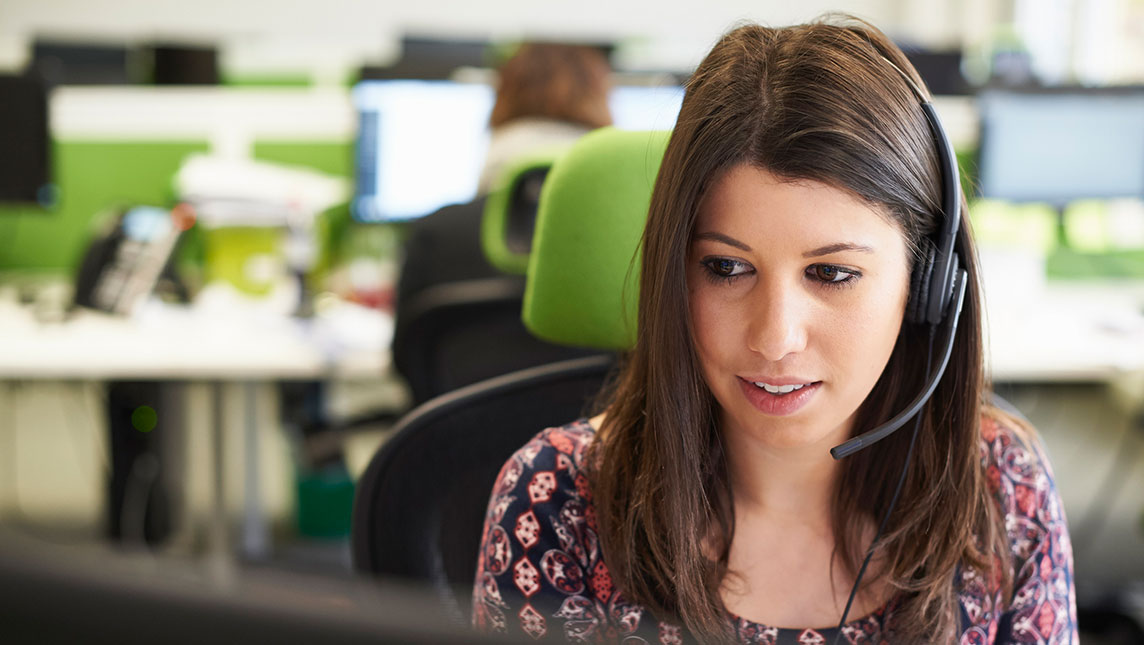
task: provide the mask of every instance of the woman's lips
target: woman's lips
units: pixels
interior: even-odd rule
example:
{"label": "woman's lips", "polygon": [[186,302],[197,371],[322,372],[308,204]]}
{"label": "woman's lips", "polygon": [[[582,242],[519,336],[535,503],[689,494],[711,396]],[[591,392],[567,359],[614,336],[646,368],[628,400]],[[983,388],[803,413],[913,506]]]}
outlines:
{"label": "woman's lips", "polygon": [[[821,385],[821,381],[813,382],[805,385],[800,389],[784,394],[773,394],[756,385],[751,381],[738,377],[739,383],[747,399],[755,408],[768,415],[775,416],[785,416],[795,413],[810,401]],[[773,385],[786,385],[782,383],[767,383]]]}

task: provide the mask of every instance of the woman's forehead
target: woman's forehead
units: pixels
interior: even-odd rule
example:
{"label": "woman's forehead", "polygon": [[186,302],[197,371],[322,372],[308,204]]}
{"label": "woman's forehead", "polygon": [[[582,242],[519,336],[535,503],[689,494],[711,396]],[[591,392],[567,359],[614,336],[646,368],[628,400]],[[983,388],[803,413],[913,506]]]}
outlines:
{"label": "woman's forehead", "polygon": [[720,174],[710,185],[700,201],[693,236],[709,232],[716,232],[734,237],[772,238],[779,236],[792,240],[817,240],[825,237],[852,236],[884,240],[904,237],[901,228],[885,207],[871,204],[852,193],[818,181],[780,177],[767,170],[741,163]]}

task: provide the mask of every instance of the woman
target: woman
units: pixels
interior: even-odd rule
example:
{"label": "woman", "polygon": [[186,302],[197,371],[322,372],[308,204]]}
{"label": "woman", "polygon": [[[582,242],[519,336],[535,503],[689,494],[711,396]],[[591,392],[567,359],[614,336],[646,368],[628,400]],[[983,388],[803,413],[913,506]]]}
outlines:
{"label": "woman", "polygon": [[593,129],[610,125],[612,120],[608,99],[611,86],[611,69],[606,57],[599,49],[583,45],[535,42],[523,44],[517,52],[499,68],[496,98],[490,117],[491,138],[477,192],[482,195],[493,189],[504,168],[524,155],[547,146],[567,144]]}
{"label": "woman", "polygon": [[880,425],[911,404],[931,372],[932,326],[911,321],[912,277],[925,272],[925,250],[943,221],[939,147],[919,104],[921,81],[900,50],[866,23],[847,19],[780,29],[744,26],[724,36],[691,78],[653,193],[643,244],[638,340],[602,415],[544,431],[505,464],[492,493],[475,584],[474,623],[484,629],[589,641],[874,642],[1076,642],[1071,545],[1047,460],[1032,430],[989,404],[982,366],[981,312],[976,261],[962,208],[956,246],[969,280],[948,366],[933,395],[906,429],[842,460],[831,459],[830,448]]}

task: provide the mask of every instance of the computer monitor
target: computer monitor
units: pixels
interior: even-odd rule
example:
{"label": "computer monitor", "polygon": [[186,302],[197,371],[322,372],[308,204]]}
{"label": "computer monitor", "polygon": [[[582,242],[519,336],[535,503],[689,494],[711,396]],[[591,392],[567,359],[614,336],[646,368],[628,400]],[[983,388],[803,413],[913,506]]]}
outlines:
{"label": "computer monitor", "polygon": [[921,77],[932,94],[942,96],[958,96],[971,94],[971,88],[962,71],[963,54],[961,50],[932,50],[916,48],[903,48],[904,52]]}
{"label": "computer monitor", "polygon": [[675,122],[681,107],[684,91],[680,85],[653,85],[651,86],[617,86],[610,92],[609,105],[615,127],[627,130],[670,130],[674,128]]}
{"label": "computer monitor", "polygon": [[140,67],[137,49],[123,44],[77,40],[57,40],[36,38],[32,45],[30,68],[52,85],[125,85],[138,83]]}
{"label": "computer monitor", "polygon": [[48,96],[46,85],[34,76],[0,75],[0,158],[0,204],[26,204],[47,207],[53,205],[55,194],[52,179],[50,134],[49,129]]}
{"label": "computer monitor", "polygon": [[278,645],[366,645],[379,643],[426,644],[517,643],[524,640],[476,633],[452,620],[432,591],[404,580],[375,582],[263,567],[236,567],[229,576],[213,576],[206,564],[179,560],[174,556],[151,556],[88,545],[60,546],[9,535],[0,525],[0,640],[7,645],[103,644],[128,645],[226,643],[274,643]]}
{"label": "computer monitor", "polygon": [[494,101],[494,91],[488,84],[445,81],[388,80],[360,82],[353,88],[353,99],[359,115],[359,129],[356,148],[356,193],[351,207],[355,218],[367,222],[404,220],[429,214],[443,205],[468,201],[475,196],[480,169],[488,144],[488,121]]}
{"label": "computer monitor", "polygon": [[480,39],[466,40],[453,38],[445,39],[428,36],[405,35],[401,39],[401,57],[392,64],[384,66],[365,65],[360,72],[362,79],[448,80],[462,67],[480,68],[488,65],[493,47],[489,41]]}
{"label": "computer monitor", "polygon": [[156,43],[150,47],[152,58],[152,69],[151,82],[157,85],[218,85],[220,81],[219,56],[217,47],[166,43]]}
{"label": "computer monitor", "polygon": [[[356,182],[351,211],[358,222],[400,221],[424,216],[445,205],[469,201],[476,196],[478,181],[489,143],[488,121],[495,98],[493,87],[483,83],[393,79],[361,81],[353,88],[353,101],[360,119],[356,147]],[[616,126],[625,129],[671,129],[682,102],[683,89],[676,86],[623,86],[613,89],[609,102]]]}
{"label": "computer monitor", "polygon": [[984,197],[1023,202],[1046,202],[1060,209],[1078,199],[1144,198],[1144,87],[1113,90],[1078,89],[1029,91],[993,90],[979,96],[981,130],[978,166],[980,187]]}

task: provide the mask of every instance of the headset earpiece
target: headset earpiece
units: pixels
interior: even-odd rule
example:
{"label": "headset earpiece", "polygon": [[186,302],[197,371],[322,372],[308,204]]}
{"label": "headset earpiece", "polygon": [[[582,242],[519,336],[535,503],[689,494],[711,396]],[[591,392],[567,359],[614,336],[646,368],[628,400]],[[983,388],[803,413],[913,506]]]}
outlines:
{"label": "headset earpiece", "polygon": [[929,308],[930,288],[937,250],[933,242],[928,238],[923,238],[919,244],[919,251],[911,275],[910,288],[907,305],[906,316],[906,322],[921,324],[927,323],[927,313]]}

